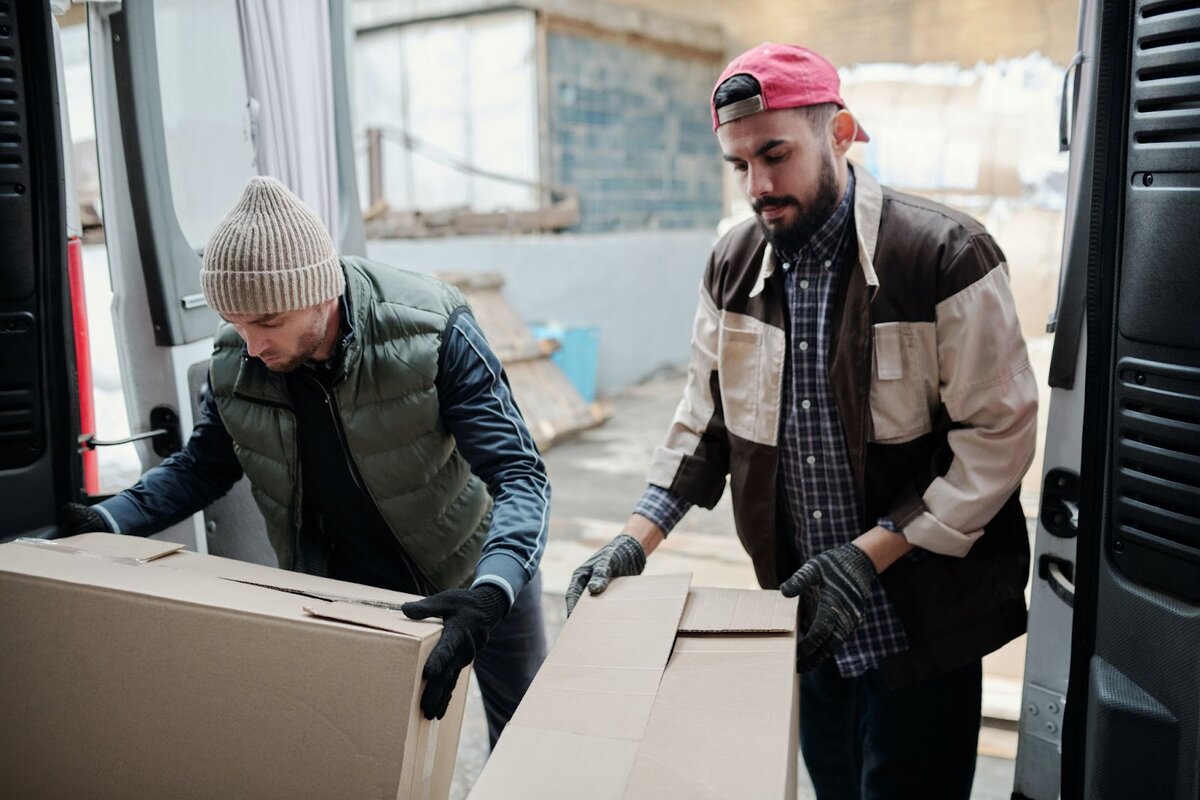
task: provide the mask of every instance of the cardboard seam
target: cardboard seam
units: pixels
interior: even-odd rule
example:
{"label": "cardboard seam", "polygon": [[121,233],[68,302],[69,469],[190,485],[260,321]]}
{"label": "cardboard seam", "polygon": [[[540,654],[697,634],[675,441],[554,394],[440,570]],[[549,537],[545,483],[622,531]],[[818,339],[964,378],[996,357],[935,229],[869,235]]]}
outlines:
{"label": "cardboard seam", "polygon": [[676,781],[690,787],[695,791],[695,787],[700,787],[705,793],[705,797],[715,798],[715,800],[728,800],[728,796],[721,793],[710,785],[685,774],[662,759],[646,754],[640,748],[635,755],[634,762],[627,780],[623,797],[629,793],[629,782],[636,771],[637,762],[643,759],[658,765],[671,775],[675,777]]}
{"label": "cardboard seam", "polygon": [[402,613],[402,603],[398,603],[339,595],[274,585],[234,578],[215,576],[220,580],[306,597],[312,599],[333,603],[341,602],[384,609]]}

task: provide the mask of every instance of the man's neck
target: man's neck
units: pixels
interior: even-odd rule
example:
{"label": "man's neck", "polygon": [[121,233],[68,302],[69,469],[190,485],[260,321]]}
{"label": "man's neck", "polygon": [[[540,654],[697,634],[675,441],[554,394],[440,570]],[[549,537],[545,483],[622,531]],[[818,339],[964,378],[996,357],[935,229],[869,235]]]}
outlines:
{"label": "man's neck", "polygon": [[325,333],[321,345],[313,355],[311,361],[318,363],[325,363],[331,358],[336,350],[340,335],[341,327],[342,306],[338,299],[334,299],[325,324]]}

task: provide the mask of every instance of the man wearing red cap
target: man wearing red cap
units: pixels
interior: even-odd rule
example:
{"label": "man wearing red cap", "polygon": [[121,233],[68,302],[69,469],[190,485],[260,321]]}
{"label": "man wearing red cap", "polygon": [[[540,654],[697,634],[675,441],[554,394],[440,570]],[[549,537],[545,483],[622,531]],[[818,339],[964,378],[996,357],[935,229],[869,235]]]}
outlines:
{"label": "man wearing red cap", "polygon": [[734,59],[718,80],[712,99],[713,124],[722,150],[757,217],[733,228],[714,246],[700,290],[688,382],[663,446],[654,453],[646,491],[622,533],[576,570],[566,601],[571,609],[585,590],[600,594],[611,577],[641,573],[645,560],[693,504],[713,508],[729,480],[738,535],[751,556],[760,585],[800,598],[801,748],[819,798],[968,798],[973,778],[981,704],[981,657],[1024,632],[1028,539],[1017,493],[1035,446],[1036,389],[1010,291],[1004,255],[982,225],[949,208],[881,186],[846,155],[853,142],[869,139],[840,96],[838,73],[828,61],[806,48],[765,43]]}

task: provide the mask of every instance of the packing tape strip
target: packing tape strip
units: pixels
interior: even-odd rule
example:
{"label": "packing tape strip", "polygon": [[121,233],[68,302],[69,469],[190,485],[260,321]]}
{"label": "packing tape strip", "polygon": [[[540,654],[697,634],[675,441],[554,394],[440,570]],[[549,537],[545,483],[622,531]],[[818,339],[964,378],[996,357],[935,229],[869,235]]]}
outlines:
{"label": "packing tape strip", "polygon": [[29,537],[21,537],[15,540],[16,544],[38,547],[47,548],[60,552],[98,560],[129,565],[143,565],[148,563],[153,559],[142,559],[112,554],[106,554],[65,545],[52,540],[40,539]]}

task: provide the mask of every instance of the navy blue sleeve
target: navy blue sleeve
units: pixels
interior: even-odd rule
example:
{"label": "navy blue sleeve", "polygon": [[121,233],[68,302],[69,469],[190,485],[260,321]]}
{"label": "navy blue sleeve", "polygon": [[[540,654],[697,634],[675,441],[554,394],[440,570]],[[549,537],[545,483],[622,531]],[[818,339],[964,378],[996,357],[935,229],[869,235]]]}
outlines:
{"label": "navy blue sleeve", "polygon": [[104,515],[113,532],[142,536],[152,535],[198,512],[225,494],[242,476],[242,470],[234,451],[232,440],[223,424],[211,390],[206,388],[199,410],[198,419],[184,449],[173,454],[145,473],[134,486],[93,507]]}
{"label": "navy blue sleeve", "polygon": [[473,585],[488,582],[504,589],[511,603],[536,572],[547,542],[550,500],[550,486],[545,466],[513,397],[500,362],[469,312],[464,307],[451,316],[443,336],[436,382],[442,419],[456,440],[458,450],[471,466],[472,472],[485,482],[495,503],[490,530],[486,536]]}

